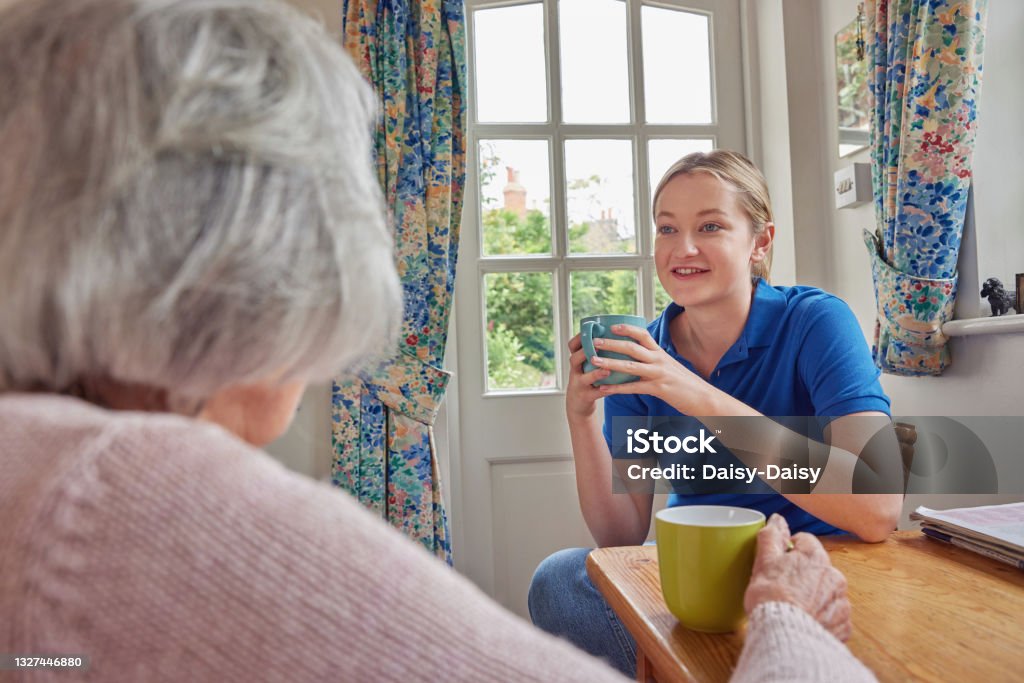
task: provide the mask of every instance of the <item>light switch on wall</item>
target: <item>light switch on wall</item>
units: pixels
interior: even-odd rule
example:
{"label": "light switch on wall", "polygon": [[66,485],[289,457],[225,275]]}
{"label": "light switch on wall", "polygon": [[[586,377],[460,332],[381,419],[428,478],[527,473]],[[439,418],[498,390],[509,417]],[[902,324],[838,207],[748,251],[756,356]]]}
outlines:
{"label": "light switch on wall", "polygon": [[835,171],[834,180],[835,205],[837,209],[856,207],[872,201],[872,195],[870,163],[855,163]]}

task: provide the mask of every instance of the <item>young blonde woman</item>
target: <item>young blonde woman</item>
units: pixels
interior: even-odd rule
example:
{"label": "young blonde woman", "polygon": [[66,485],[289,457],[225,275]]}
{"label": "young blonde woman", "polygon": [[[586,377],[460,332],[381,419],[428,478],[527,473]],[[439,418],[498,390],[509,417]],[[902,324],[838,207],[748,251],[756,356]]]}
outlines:
{"label": "young blonde woman", "polygon": [[[622,325],[615,331],[636,341],[596,340],[597,347],[626,354],[633,360],[590,359],[597,368],[584,372],[585,355],[578,336],[569,342],[571,372],[566,401],[581,509],[598,546],[642,544],[652,522],[652,493],[613,493],[611,449],[615,417],[698,415],[705,424],[717,418],[747,416],[775,425],[765,417],[806,416],[816,418],[825,439],[848,457],[845,468],[849,480],[865,441],[866,423],[889,424],[889,405],[856,318],[843,301],[815,287],[770,287],[768,279],[775,230],[765,178],[749,160],[735,152],[719,150],[685,156],[667,171],[654,192],[655,264],[659,280],[674,302],[645,329]],[[568,549],[547,558],[538,569],[530,589],[530,611],[535,623],[628,671],[634,667],[634,643],[586,578],[586,549]],[[667,505],[713,504],[743,506],[784,517],[793,531],[819,535],[850,532],[869,542],[881,541],[895,528],[903,499],[899,493],[821,495],[778,493],[760,481],[743,493],[672,494]],[[632,383],[594,387],[593,382],[618,369],[640,377]],[[777,460],[780,452],[770,452],[775,435],[751,447],[760,457]],[[603,428],[595,408],[605,398]],[[840,468],[838,456],[829,467]]]}

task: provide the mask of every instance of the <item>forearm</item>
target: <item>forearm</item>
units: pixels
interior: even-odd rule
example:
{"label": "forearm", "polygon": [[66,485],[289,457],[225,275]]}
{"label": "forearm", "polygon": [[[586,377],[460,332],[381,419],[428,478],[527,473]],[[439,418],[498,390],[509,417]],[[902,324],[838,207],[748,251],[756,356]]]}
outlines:
{"label": "forearm", "polygon": [[780,682],[795,683],[829,681],[836,683],[869,683],[877,680],[872,672],[854,657],[847,647],[828,632],[809,615],[793,605],[780,602],[766,602],[754,609],[750,616],[743,650],[730,683],[769,683]]}
{"label": "forearm", "polygon": [[[884,414],[847,416],[833,422],[838,427],[828,444],[815,441],[782,425],[732,397],[716,391],[710,392],[705,403],[711,416],[701,419],[709,427],[721,430],[720,439],[743,464],[763,472],[768,464],[780,465],[801,457],[820,474],[807,494],[784,490],[778,480],[766,482],[790,501],[828,524],[856,534],[865,541],[883,541],[896,526],[902,507],[902,462],[894,431],[890,436],[891,422]],[[854,493],[858,486],[872,492]],[[742,421],[735,417],[751,418]]]}
{"label": "forearm", "polygon": [[902,510],[903,498],[902,494],[786,494],[787,499],[807,512],[835,527],[854,533],[862,540],[871,543],[884,541],[895,528]]}
{"label": "forearm", "polygon": [[648,532],[653,496],[641,494],[614,493],[612,487],[614,462],[601,432],[600,424],[595,418],[582,419],[569,419],[569,427],[575,464],[577,488],[582,514],[589,529],[599,547],[643,544]]}

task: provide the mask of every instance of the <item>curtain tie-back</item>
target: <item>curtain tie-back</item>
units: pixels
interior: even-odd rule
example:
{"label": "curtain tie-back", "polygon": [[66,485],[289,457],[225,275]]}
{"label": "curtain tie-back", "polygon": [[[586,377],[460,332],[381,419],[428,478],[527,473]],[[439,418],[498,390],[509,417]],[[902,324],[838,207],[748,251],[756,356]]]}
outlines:
{"label": "curtain tie-back", "polygon": [[880,367],[889,374],[909,376],[940,375],[950,362],[950,355],[942,325],[952,318],[957,287],[957,277],[955,273],[952,278],[922,278],[898,271],[883,260],[880,254],[880,243],[875,233],[865,230],[864,239],[871,256],[871,263],[877,310],[874,356]]}
{"label": "curtain tie-back", "polygon": [[360,374],[365,391],[393,411],[407,416],[423,424],[433,425],[452,374],[408,353],[402,352],[386,363],[373,370]]}

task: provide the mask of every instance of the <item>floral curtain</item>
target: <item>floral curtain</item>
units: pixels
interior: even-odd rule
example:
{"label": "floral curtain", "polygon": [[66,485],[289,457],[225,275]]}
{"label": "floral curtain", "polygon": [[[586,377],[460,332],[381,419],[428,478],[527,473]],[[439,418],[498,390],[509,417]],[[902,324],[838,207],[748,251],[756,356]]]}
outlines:
{"label": "floral curtain", "polygon": [[940,374],[952,361],[940,326],[952,317],[957,285],[957,265],[969,187],[980,89],[987,0],[868,0],[869,83],[874,102],[871,121],[872,176],[877,222],[876,233],[864,232],[871,259],[878,313],[874,349],[875,363],[886,373],[911,376]]}
{"label": "floral curtain", "polygon": [[450,376],[442,368],[454,282],[465,174],[466,77],[464,8],[461,0],[345,0],[343,43],[378,95],[382,117],[377,130],[377,169],[395,227],[397,268],[403,282],[405,303],[402,339],[397,360],[357,380],[335,382],[333,392],[333,481],[430,551],[452,563],[448,526],[441,494],[441,481],[431,427]]}

